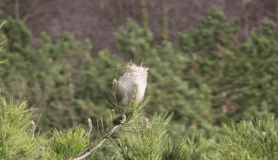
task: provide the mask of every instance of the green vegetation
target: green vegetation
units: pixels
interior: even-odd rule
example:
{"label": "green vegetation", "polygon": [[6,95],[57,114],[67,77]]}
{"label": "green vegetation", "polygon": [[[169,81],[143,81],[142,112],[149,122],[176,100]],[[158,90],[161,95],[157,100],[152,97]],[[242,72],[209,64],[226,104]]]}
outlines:
{"label": "green vegetation", "polygon": [[[276,24],[267,19],[263,20],[263,35],[259,35],[256,29],[251,30],[251,37],[244,43],[238,47],[233,46],[233,41],[239,31],[239,19],[236,18],[227,23],[222,11],[217,9],[213,6],[205,19],[201,18],[201,25],[179,34],[179,45],[173,46],[167,39],[167,17],[164,16],[163,40],[161,46],[155,46],[151,31],[147,27],[146,21],[142,29],[129,18],[126,28],[122,25],[114,35],[117,41],[115,47],[128,56],[131,60],[124,68],[129,72],[131,66],[142,63],[143,58],[148,69],[147,77],[141,75],[136,79],[147,78],[146,87],[139,87],[144,83],[140,81],[133,81],[130,89],[123,89],[123,84],[130,84],[121,78],[117,82],[118,78],[113,69],[123,63],[122,59],[113,55],[107,50],[101,51],[96,59],[92,59],[88,51],[92,48],[89,39],[85,40],[84,46],[79,42],[74,42],[74,36],[66,32],[62,35],[56,45],[51,45],[51,39],[43,32],[42,39],[35,53],[28,48],[31,37],[22,21],[8,17],[2,28],[1,42],[4,41],[0,57],[5,62],[1,67],[3,72],[0,79],[1,96],[0,137],[0,159],[69,159],[89,155],[86,159],[131,159],[234,159],[277,159],[277,125],[275,117],[277,113],[277,64],[277,43],[275,39]],[[111,83],[114,88],[113,97],[109,96],[111,86],[106,83]],[[29,97],[33,103],[27,104],[23,97]],[[109,97],[111,101],[103,100],[102,95]],[[81,125],[88,120],[89,128]],[[36,108],[41,117],[32,111]],[[129,97],[134,90],[136,97]],[[101,113],[101,126],[98,120]],[[102,116],[107,123],[103,125]],[[123,99],[129,99],[124,105]],[[167,8],[162,11],[166,15]],[[18,101],[15,105],[13,99]],[[92,126],[96,123],[98,128]],[[56,128],[51,133],[51,128]],[[254,116],[256,121],[252,122]],[[97,136],[92,134],[98,132]]]}

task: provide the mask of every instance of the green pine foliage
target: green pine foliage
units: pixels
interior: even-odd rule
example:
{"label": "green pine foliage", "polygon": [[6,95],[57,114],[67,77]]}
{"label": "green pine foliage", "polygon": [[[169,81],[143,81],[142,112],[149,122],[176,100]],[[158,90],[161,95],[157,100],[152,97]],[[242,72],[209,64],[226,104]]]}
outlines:
{"label": "green pine foliage", "polygon": [[[221,107],[226,104],[226,100],[230,98],[229,95],[225,95],[225,90],[223,90],[222,85],[224,79],[229,78],[229,75],[224,75],[224,73],[227,73],[225,69],[225,65],[233,65],[233,61],[239,61],[233,57],[232,54],[224,54],[227,53],[232,53],[227,49],[233,50],[233,41],[234,37],[239,31],[239,18],[233,18],[230,22],[226,23],[226,19],[223,15],[223,11],[218,9],[214,6],[210,9],[206,18],[200,18],[201,24],[193,28],[188,29],[185,33],[179,33],[179,43],[177,47],[180,50],[188,57],[190,62],[197,64],[196,72],[194,76],[197,80],[190,82],[198,87],[198,83],[202,88],[204,84],[208,85],[211,90],[210,98],[208,99],[211,103],[212,112],[210,112],[210,115],[220,114],[216,109],[222,109]],[[230,113],[219,116],[214,116],[213,120],[214,124],[219,126],[223,121],[228,123],[232,117],[231,116],[227,117]],[[234,69],[233,72],[228,72],[231,74],[237,74],[238,69]],[[230,87],[231,81],[225,84]],[[235,104],[238,108],[241,106]],[[191,66],[194,68],[194,65]]]}
{"label": "green pine foliage", "polygon": [[277,61],[277,57],[278,51],[277,46],[277,42],[274,38],[276,30],[276,24],[273,22],[265,18],[262,22],[263,28],[263,35],[259,34],[257,29],[253,29],[251,32],[251,37],[243,44],[239,48],[234,51],[234,54],[238,56],[238,58],[240,53],[245,53],[242,60],[238,63],[244,64],[242,68],[237,68],[239,73],[245,76],[241,76],[242,81],[237,82],[237,86],[242,88],[241,93],[236,93],[232,96],[238,97],[235,102],[238,106],[242,106],[237,113],[238,115],[243,116],[247,119],[254,117],[262,118],[268,115],[277,115],[277,90],[278,92],[277,83]]}
{"label": "green pine foliage", "polygon": [[[103,100],[102,96],[106,96],[110,91],[107,89],[112,85],[108,83],[115,77],[114,68],[122,63],[121,59],[113,55],[109,51],[104,50],[99,53],[98,59],[94,60],[90,56],[89,51],[92,47],[89,40],[85,40],[85,46],[78,42],[74,42],[74,35],[65,32],[59,39],[56,45],[52,45],[51,39],[44,33],[42,33],[42,40],[40,41],[35,53],[29,50],[27,44],[30,39],[30,34],[26,34],[26,27],[19,21],[8,18],[7,25],[3,25],[3,32],[8,40],[8,46],[4,48],[1,58],[5,59],[5,65],[3,65],[3,74],[0,85],[4,89],[2,93],[5,97],[9,98],[12,96],[16,99],[30,98],[30,103],[28,107],[33,108],[38,108],[38,113],[43,115],[41,121],[42,130],[47,131],[52,127],[65,129],[66,126],[72,125],[76,126],[81,122],[85,123],[90,116],[95,124],[102,113],[106,120],[110,115],[109,109]],[[14,38],[14,42],[9,40],[17,35],[24,35],[22,40]],[[38,119],[38,114],[35,118]]]}
{"label": "green pine foliage", "polygon": [[[120,26],[119,30],[114,34],[117,41],[116,48],[124,53],[133,61],[138,64],[140,59],[145,59],[147,67],[151,68],[148,77],[148,87],[146,90],[146,96],[152,96],[152,101],[148,104],[156,107],[147,108],[146,112],[152,114],[157,110],[161,111],[165,110],[175,111],[175,115],[173,119],[172,127],[171,131],[174,131],[184,135],[189,135],[194,129],[201,128],[207,130],[204,134],[208,137],[219,132],[219,127],[212,125],[217,117],[221,116],[211,108],[211,91],[210,87],[205,84],[203,84],[201,88],[197,88],[197,84],[191,83],[198,81],[198,77],[189,72],[193,66],[193,62],[188,62],[180,49],[173,46],[169,41],[163,41],[162,46],[154,46],[153,41],[152,34],[149,29],[145,31],[129,19],[125,30],[123,26]],[[197,126],[195,125],[196,121],[200,124]]]}
{"label": "green pine foliage", "polygon": [[[69,129],[66,131],[59,132],[55,127],[54,134],[50,137],[52,137],[49,144],[48,143],[50,151],[49,152],[52,157],[56,157],[58,159],[68,159],[72,157],[76,157],[86,148],[89,143],[89,139],[85,136],[85,134],[82,129],[85,128],[84,126],[80,125],[74,129]],[[64,147],[64,146],[68,146],[69,147]]]}
{"label": "green pine foliage", "polygon": [[27,29],[25,25],[22,21],[17,21],[17,22],[12,20],[11,16],[7,17],[6,23],[2,27],[3,33],[4,33],[6,38],[9,37],[8,44],[7,49],[12,52],[21,47],[24,48],[28,46],[31,40],[31,34]]}
{"label": "green pine foliage", "polygon": [[5,98],[1,96],[1,112],[0,121],[1,125],[0,136],[0,159],[19,159],[28,157],[28,159],[37,159],[41,158],[40,147],[41,145],[45,145],[47,143],[45,140],[46,135],[38,135],[35,140],[32,137],[34,129],[36,128],[34,124],[32,128],[30,126],[32,117],[32,113],[28,112],[24,114],[26,106],[26,102],[20,103],[18,102],[13,104],[12,100],[8,104]]}
{"label": "green pine foliage", "polygon": [[229,136],[217,135],[217,137],[221,142],[217,144],[212,142],[211,145],[218,149],[219,152],[214,155],[214,159],[234,159],[238,160],[243,159],[253,160],[262,159],[270,159],[272,160],[277,159],[277,129],[277,119],[273,116],[269,115],[264,118],[264,120],[260,120],[260,118],[256,118],[255,122],[253,117],[248,121],[244,118],[239,122],[235,125],[233,121],[231,124],[233,129],[228,129],[227,125],[223,122],[223,127],[227,129]]}
{"label": "green pine foliage", "polygon": [[277,90],[276,84],[277,84],[276,71],[277,67],[277,43],[274,38],[276,30],[276,26],[274,22],[265,19],[262,21],[263,27],[263,35],[259,34],[257,29],[253,29],[251,32],[251,37],[245,42],[238,47],[233,46],[233,41],[234,37],[239,31],[238,23],[240,19],[236,18],[232,19],[230,23],[224,23],[223,11],[219,10],[213,7],[206,18],[201,19],[202,24],[189,30],[184,34],[180,34],[179,41],[179,48],[185,52],[193,53],[198,57],[195,61],[192,57],[192,61],[199,64],[197,75],[202,78],[201,82],[211,86],[213,98],[212,99],[212,108],[219,108],[229,99],[232,105],[236,107],[236,111],[230,113],[224,114],[221,118],[217,119],[217,123],[229,122],[232,117],[237,122],[244,117],[247,119],[254,117],[261,119],[269,115],[277,115],[277,100],[276,96]]}
{"label": "green pine foliage", "polygon": [[[275,38],[276,24],[266,19],[261,22],[264,26],[263,35],[259,35],[256,29],[251,30],[251,37],[243,44],[237,48],[233,46],[233,40],[239,31],[239,19],[236,18],[227,23],[222,11],[218,10],[213,6],[205,19],[201,18],[201,25],[190,29],[184,33],[179,35],[179,46],[174,46],[166,40],[167,34],[165,27],[164,38],[161,45],[154,45],[153,33],[147,28],[146,16],[142,28],[129,19],[125,29],[122,25],[114,35],[117,41],[115,47],[122,52],[136,64],[140,64],[143,58],[148,68],[148,84],[146,90],[145,97],[151,97],[145,116],[128,124],[114,134],[112,138],[117,138],[117,142],[108,142],[91,157],[101,156],[97,159],[111,158],[122,159],[250,159],[264,158],[273,159],[277,154],[276,123],[273,118],[277,113],[276,104],[277,82],[275,74],[277,69],[276,58],[277,51]],[[30,117],[24,118],[24,109],[27,105],[18,109],[12,103],[7,105],[5,98],[1,98],[1,125],[0,136],[1,140],[0,151],[1,158],[8,159],[12,155],[16,159],[23,157],[27,159],[38,159],[44,157],[50,159],[67,159],[80,156],[82,151],[95,139],[99,139],[107,133],[109,127],[119,124],[119,119],[109,121],[111,108],[102,100],[109,94],[112,82],[115,77],[114,68],[122,64],[122,59],[113,55],[107,50],[101,50],[97,59],[92,59],[88,51],[92,48],[89,39],[85,40],[85,45],[74,41],[74,35],[67,33],[61,35],[56,45],[52,45],[51,40],[46,34],[42,33],[42,39],[35,52],[30,51],[29,46],[31,36],[23,23],[8,17],[6,24],[2,26],[4,35],[8,40],[2,49],[0,58],[6,60],[2,68],[3,72],[0,79],[0,88],[5,89],[0,93],[7,97],[12,97],[16,99],[31,98],[30,108],[37,108],[41,114],[40,125],[45,133],[52,127],[63,129],[69,126],[77,127],[64,132],[55,131],[50,137],[46,138],[37,134],[35,140],[31,138],[35,131],[33,122],[32,130],[28,129]],[[79,124],[85,123],[89,116],[95,125],[100,114],[102,114],[107,123],[101,129],[96,137],[89,136]],[[217,110],[229,102],[236,107],[236,111],[219,114]],[[258,120],[256,125],[242,120],[235,129],[233,122],[229,126],[230,118],[239,122],[245,116],[247,120],[255,116]],[[40,145],[47,148],[43,156],[39,149]],[[154,115],[149,122],[143,122],[148,115]],[[261,124],[260,120],[268,116],[273,116],[266,121]],[[179,134],[189,141],[185,142],[177,138]],[[116,103],[120,103],[122,96],[117,95]],[[127,119],[134,118],[132,113],[127,113]],[[92,133],[96,133],[96,127],[91,128]],[[155,115],[157,111],[164,113],[159,116]],[[212,138],[211,144],[204,139]],[[170,110],[170,116],[163,111]],[[18,144],[17,149],[11,149]],[[21,139],[19,144],[16,139]],[[195,137],[196,132],[199,136]]]}

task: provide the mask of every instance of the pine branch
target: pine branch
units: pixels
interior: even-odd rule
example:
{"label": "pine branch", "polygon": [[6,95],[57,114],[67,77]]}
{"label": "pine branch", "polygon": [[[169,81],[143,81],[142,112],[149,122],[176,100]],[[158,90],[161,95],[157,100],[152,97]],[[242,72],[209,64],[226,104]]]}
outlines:
{"label": "pine branch", "polygon": [[[102,145],[106,140],[110,138],[113,133],[123,124],[124,124],[126,120],[126,116],[127,115],[123,114],[117,118],[119,122],[119,124],[114,126],[99,142],[96,146],[91,149],[86,153],[82,156],[77,158],[72,159],[75,160],[80,160],[85,158],[91,154],[92,154],[93,150],[94,151]],[[86,151],[88,149],[87,147]],[[93,145],[92,143],[91,145]]]}

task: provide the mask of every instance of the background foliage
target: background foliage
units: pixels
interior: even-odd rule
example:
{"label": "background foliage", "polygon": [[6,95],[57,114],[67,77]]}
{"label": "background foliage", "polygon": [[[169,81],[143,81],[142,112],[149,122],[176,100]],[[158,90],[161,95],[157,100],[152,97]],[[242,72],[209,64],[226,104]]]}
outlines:
{"label": "background foliage", "polygon": [[[138,65],[144,59],[146,67],[150,68],[148,76],[148,83],[145,97],[151,96],[151,100],[146,109],[147,117],[157,111],[175,111],[170,130],[173,134],[178,131],[183,137],[189,136],[196,130],[200,133],[203,128],[203,136],[210,137],[216,133],[224,133],[224,129],[220,129],[221,123],[224,122],[229,125],[230,118],[237,122],[244,116],[262,118],[271,113],[276,116],[275,104],[277,105],[275,98],[277,89],[276,85],[276,42],[273,37],[276,28],[275,24],[267,20],[262,22],[265,26],[263,35],[259,35],[254,29],[251,33],[251,38],[239,47],[233,47],[233,41],[239,31],[238,24],[240,20],[234,19],[227,24],[222,12],[212,7],[206,18],[201,19],[202,24],[179,35],[179,45],[174,46],[165,39],[161,45],[154,45],[153,34],[148,28],[143,29],[131,20],[127,22],[126,27],[120,26],[118,31],[114,35],[116,39],[115,47]],[[52,127],[64,129],[68,126],[75,126],[80,123],[86,123],[87,118],[91,118],[94,124],[98,123],[97,119],[102,114],[104,121],[111,117],[110,109],[104,102],[102,96],[107,97],[112,87],[111,83],[115,77],[113,68],[122,64],[123,60],[113,55],[107,50],[102,50],[96,59],[90,58],[89,51],[92,47],[88,39],[83,44],[74,41],[74,36],[66,32],[60,36],[56,45],[51,45],[51,40],[44,32],[36,52],[30,51],[28,45],[32,36],[26,29],[24,23],[19,20],[13,20],[10,16],[1,30],[8,40],[1,56],[7,62],[3,66],[3,75],[0,80],[0,88],[4,89],[2,93],[7,98],[13,95],[15,99],[31,98],[30,107],[38,108],[38,113],[43,115],[40,120],[42,131],[47,131]],[[230,109],[237,109],[231,112],[225,112]],[[92,132],[96,132],[96,126]],[[168,33],[164,30],[163,34]],[[105,122],[104,126],[108,126]]]}

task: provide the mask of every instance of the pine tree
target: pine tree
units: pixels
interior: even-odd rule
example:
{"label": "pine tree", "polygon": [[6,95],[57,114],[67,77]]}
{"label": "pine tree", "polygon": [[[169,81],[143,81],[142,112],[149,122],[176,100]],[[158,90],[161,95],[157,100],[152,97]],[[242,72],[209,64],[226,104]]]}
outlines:
{"label": "pine tree", "polygon": [[[268,115],[273,115],[277,113],[275,106],[277,89],[276,85],[276,78],[275,66],[277,54],[276,42],[274,38],[276,29],[275,23],[265,19],[262,21],[263,27],[263,35],[259,35],[256,28],[251,31],[251,37],[245,42],[237,48],[233,46],[233,39],[235,39],[239,29],[238,25],[239,19],[235,18],[228,24],[223,24],[225,20],[223,16],[223,11],[217,10],[214,6],[206,18],[201,19],[202,24],[193,29],[193,28],[180,36],[179,48],[185,52],[194,53],[197,58],[190,58],[199,66],[196,73],[200,78],[202,83],[211,86],[213,95],[212,102],[212,107],[218,110],[223,116],[217,119],[217,123],[227,122],[228,124],[232,117],[236,123],[243,118],[249,119],[254,116],[262,119]],[[226,112],[230,110],[236,110],[232,112]]]}

